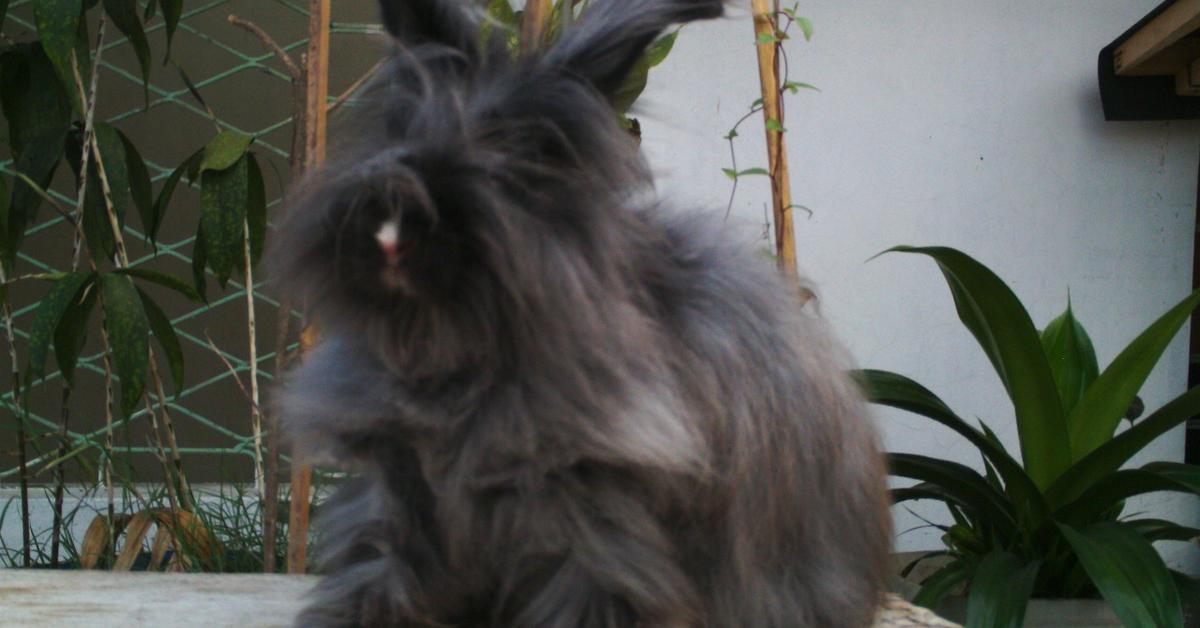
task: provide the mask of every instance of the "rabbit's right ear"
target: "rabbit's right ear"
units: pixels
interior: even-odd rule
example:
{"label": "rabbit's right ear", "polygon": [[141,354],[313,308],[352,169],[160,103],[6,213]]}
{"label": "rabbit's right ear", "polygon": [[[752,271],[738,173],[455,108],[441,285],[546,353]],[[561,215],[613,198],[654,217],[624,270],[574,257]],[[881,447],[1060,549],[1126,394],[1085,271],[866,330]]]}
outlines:
{"label": "rabbit's right ear", "polygon": [[394,38],[404,45],[413,46],[424,43],[439,43],[461,51],[473,58],[479,53],[479,24],[474,3],[469,0],[380,0],[383,26]]}
{"label": "rabbit's right ear", "polygon": [[620,89],[644,51],[672,24],[720,17],[724,10],[724,0],[593,0],[576,27],[564,34],[559,44],[547,53],[545,59],[550,64],[568,69],[571,73],[586,79],[606,96],[612,98]]}

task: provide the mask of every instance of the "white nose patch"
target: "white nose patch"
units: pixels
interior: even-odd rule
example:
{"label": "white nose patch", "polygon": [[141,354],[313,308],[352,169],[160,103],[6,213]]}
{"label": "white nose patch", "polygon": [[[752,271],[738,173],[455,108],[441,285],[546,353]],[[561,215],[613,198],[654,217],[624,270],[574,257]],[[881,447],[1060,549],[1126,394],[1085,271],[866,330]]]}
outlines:
{"label": "white nose patch", "polygon": [[390,220],[382,223],[375,236],[381,248],[385,251],[395,251],[399,242],[399,228],[396,220]]}

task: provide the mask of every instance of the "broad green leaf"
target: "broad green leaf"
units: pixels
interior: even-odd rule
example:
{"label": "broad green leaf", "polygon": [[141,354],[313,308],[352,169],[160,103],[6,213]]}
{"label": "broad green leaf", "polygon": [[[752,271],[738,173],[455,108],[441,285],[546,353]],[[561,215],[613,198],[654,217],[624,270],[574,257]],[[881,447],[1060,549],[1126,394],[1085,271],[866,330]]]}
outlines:
{"label": "broad green leaf", "polygon": [[945,556],[950,556],[952,552],[942,550],[923,553],[915,559],[910,562],[901,570],[900,575],[903,578],[907,578],[914,568],[923,561]]}
{"label": "broad green leaf", "polygon": [[793,94],[798,93],[800,89],[808,89],[816,91],[821,91],[817,86],[808,83],[792,81],[786,81],[782,88]]}
{"label": "broad green leaf", "polygon": [[1162,316],[1126,347],[1098,377],[1068,417],[1074,460],[1079,460],[1111,439],[1119,423],[1152,370],[1169,344],[1200,302],[1200,290],[1197,290]]}
{"label": "broad green leaf", "polygon": [[925,580],[920,590],[912,600],[913,605],[933,609],[948,595],[971,577],[973,570],[969,561],[959,560],[945,566]]}
{"label": "broad green leaf", "polygon": [[89,282],[80,295],[82,299],[64,313],[55,332],[54,339],[55,352],[60,371],[69,385],[74,386],[73,373],[87,336],[87,328],[94,306],[98,299],[99,290],[95,282]]}
{"label": "broad green leaf", "polygon": [[223,170],[208,170],[203,172],[201,184],[201,227],[204,231],[207,263],[216,276],[219,284],[223,287],[234,269],[238,267],[238,259],[244,256],[243,237],[247,203],[249,199],[248,180],[248,160],[244,155],[233,166]]}
{"label": "broad green leaf", "polygon": [[892,489],[890,493],[892,504],[897,505],[909,501],[915,501],[928,499],[956,505],[969,510],[974,511],[969,503],[964,502],[956,494],[942,489],[939,485],[929,482],[922,482],[911,487]]}
{"label": "broad green leaf", "polygon": [[1190,616],[1200,610],[1200,582],[1194,577],[1172,570],[1170,572],[1181,600],[1186,616]]}
{"label": "broad green leaf", "polygon": [[647,50],[646,55],[648,64],[650,68],[660,65],[669,55],[676,41],[678,34],[678,30],[658,38]]}
{"label": "broad green leaf", "polygon": [[1152,542],[1159,541],[1179,541],[1188,542],[1200,538],[1200,529],[1184,526],[1163,519],[1138,519],[1121,521],[1125,525],[1130,526],[1146,539]]}
{"label": "broad green leaf", "polygon": [[1130,527],[1114,522],[1104,522],[1091,525],[1080,532],[1062,523],[1059,528],[1073,549],[1096,587],[1125,625],[1164,628],[1183,628],[1181,605],[1175,583],[1161,558],[1150,543]]}
{"label": "broad green leaf", "polygon": [[14,158],[20,159],[25,147],[39,137],[55,131],[65,134],[71,123],[70,103],[61,83],[57,80],[53,66],[40,45],[36,44],[14,46],[0,56],[0,97],[8,123],[10,144]]}
{"label": "broad green leaf", "polygon": [[[84,287],[92,281],[94,274],[90,272],[72,272],[56,280],[38,304],[33,324],[30,332],[28,362],[26,370],[26,384],[32,383],[43,376],[50,345],[65,313],[73,307],[79,305],[79,296]],[[61,368],[63,356],[58,356]]]}
{"label": "broad green leaf", "polygon": [[1083,397],[1084,393],[1098,376],[1098,366],[1093,345],[1085,329],[1074,316],[1069,299],[1066,311],[1047,325],[1041,336],[1042,344],[1047,356],[1061,400],[1064,411],[1069,413]]}
{"label": "broad green leaf", "polygon": [[116,374],[120,381],[121,397],[120,409],[123,417],[128,417],[137,407],[144,393],[148,366],[150,328],[146,312],[136,289],[129,277],[115,274],[104,274],[100,276],[101,296],[104,312],[104,326],[107,332]]}
{"label": "broad green leaf", "polygon": [[34,16],[38,34],[46,53],[76,110],[82,113],[83,107],[78,98],[71,57],[77,42],[83,9],[82,0],[38,0],[34,5]]}
{"label": "broad green leaf", "polygon": [[121,130],[115,130],[121,140],[126,158],[126,167],[131,197],[145,225],[148,218],[153,215],[154,201],[151,179],[144,161],[136,147]]}
{"label": "broad green leaf", "polygon": [[251,265],[257,265],[263,251],[267,228],[267,214],[265,184],[259,164],[254,154],[250,152],[248,167],[248,197],[246,213],[251,252]]}
{"label": "broad green leaf", "polygon": [[[94,133],[111,194],[112,208],[119,228],[123,228],[126,216],[133,203],[128,167],[128,162],[124,144],[116,130],[105,123],[96,123]],[[89,169],[84,207],[83,228],[93,260],[111,262],[116,253],[116,242],[106,200],[93,154]]]}
{"label": "broad green leaf", "polygon": [[150,328],[166,355],[172,376],[176,397],[182,392],[184,385],[184,359],[182,349],[178,338],[168,317],[151,298],[139,288],[137,293],[144,308]]}
{"label": "broad green leaf", "polygon": [[808,18],[796,16],[795,21],[800,27],[807,42],[810,41],[813,35],[814,29],[811,22]]}
{"label": "broad green leaf", "polygon": [[197,292],[205,303],[207,303],[207,295],[206,297],[207,285],[205,271],[207,264],[207,238],[205,237],[203,223],[198,228],[193,245],[192,256],[192,271],[194,284]]}
{"label": "broad green leaf", "polygon": [[[49,183],[63,153],[67,130],[63,129],[51,129],[31,142],[25,149],[15,165],[15,169],[26,176],[43,190]],[[11,201],[4,230],[7,248],[3,255],[5,260],[9,265],[14,260],[25,230],[36,214],[43,201],[42,196],[22,179],[14,180]]]}
{"label": "broad green leaf", "polygon": [[647,86],[650,67],[649,58],[644,53],[636,62],[622,85],[610,99],[611,105],[618,113],[625,114],[631,109],[634,103],[641,95]]}
{"label": "broad green leaf", "polygon": [[894,247],[891,251],[923,254],[935,260],[943,273],[953,296],[959,318],[977,340],[1000,377],[1014,405],[1024,467],[1037,486],[1044,489],[1067,469],[1071,460],[1070,443],[1057,389],[1037,332],[1028,313],[1016,296],[1000,278],[982,264],[957,250],[941,247]]}
{"label": "broad green leaf", "polygon": [[513,10],[509,0],[491,0],[487,7],[487,13],[489,17],[503,25],[514,29],[519,26],[518,18]]}
{"label": "broad green leaf", "polygon": [[1011,457],[998,443],[974,428],[959,417],[939,398],[920,384],[899,374],[876,370],[861,370],[852,373],[856,381],[860,382],[866,396],[871,402],[900,409],[927,417],[959,434],[966,439],[986,456],[1004,480],[1007,491],[1018,509],[1030,512],[1034,522],[1040,522],[1047,512],[1047,508],[1037,488],[1018,462]]}
{"label": "broad green leaf", "polygon": [[1200,466],[1177,462],[1168,462],[1164,461],[1149,463],[1140,468],[1145,471],[1152,472],[1190,487],[1193,492],[1200,494]]}
{"label": "broad green leaf", "polygon": [[196,289],[190,284],[174,276],[149,269],[138,267],[116,269],[112,273],[126,275],[149,281],[177,292],[190,300],[198,303],[203,301]]}
{"label": "broad green leaf", "polygon": [[182,15],[182,4],[183,0],[158,0],[164,19],[167,44],[166,58],[170,58],[172,42]]}
{"label": "broad green leaf", "polygon": [[1041,563],[1037,561],[1026,563],[1005,550],[992,550],[978,565],[971,580],[967,604],[966,628],[1020,628],[1023,624],[1025,613]]}
{"label": "broad green leaf", "polygon": [[130,208],[134,206],[134,194],[131,186],[127,155],[125,149],[126,144],[117,130],[106,123],[97,122],[94,128],[95,140],[102,159],[106,177],[110,187],[115,212],[120,226],[124,226],[126,216]]}
{"label": "broad green leaf", "polygon": [[888,464],[891,474],[934,484],[958,502],[971,509],[976,517],[990,522],[1006,535],[1012,532],[1016,522],[1011,507],[1003,495],[994,490],[977,472],[965,465],[914,454],[894,454],[888,454]]}
{"label": "broad green leaf", "polygon": [[250,136],[232,131],[222,131],[205,146],[200,167],[201,172],[209,170],[222,171],[228,169],[238,162],[245,154],[247,149],[253,138]]}
{"label": "broad green leaf", "polygon": [[1196,483],[1188,481],[1188,477],[1159,472],[1148,465],[1138,469],[1127,469],[1114,472],[1096,482],[1077,499],[1058,509],[1055,513],[1055,519],[1063,522],[1080,525],[1094,521],[1130,497],[1155,492],[1172,492],[1195,493],[1197,489]]}
{"label": "broad green leaf", "polygon": [[1184,393],[1127,430],[1117,435],[1076,463],[1054,483],[1046,493],[1048,501],[1055,506],[1064,504],[1075,499],[1096,482],[1118,469],[1155,439],[1193,416],[1200,414],[1200,386]]}
{"label": "broad green leaf", "polygon": [[137,0],[103,0],[105,11],[112,20],[113,24],[126,36],[138,59],[141,71],[144,93],[148,97],[149,74],[151,61],[150,46],[138,13]]}
{"label": "broad green leaf", "polygon": [[[11,267],[14,260],[8,257],[11,252],[16,250],[16,245],[10,244],[8,237],[8,224],[10,223],[11,197],[7,180],[4,176],[0,176],[0,262],[7,268]],[[0,299],[7,298],[8,285],[0,285]]]}
{"label": "broad green leaf", "polygon": [[203,149],[192,155],[175,169],[164,182],[159,194],[155,201],[150,216],[143,216],[143,226],[151,242],[156,242],[158,232],[161,227],[166,212],[169,207],[170,202],[180,180],[193,166],[197,166],[203,156]]}
{"label": "broad green leaf", "polygon": [[482,22],[480,28],[481,41],[486,42],[490,41],[493,36],[498,39],[497,44],[502,44],[511,52],[515,52],[519,47],[518,33],[520,25],[520,20],[518,16],[513,10],[508,0],[491,0],[486,7],[487,19]]}

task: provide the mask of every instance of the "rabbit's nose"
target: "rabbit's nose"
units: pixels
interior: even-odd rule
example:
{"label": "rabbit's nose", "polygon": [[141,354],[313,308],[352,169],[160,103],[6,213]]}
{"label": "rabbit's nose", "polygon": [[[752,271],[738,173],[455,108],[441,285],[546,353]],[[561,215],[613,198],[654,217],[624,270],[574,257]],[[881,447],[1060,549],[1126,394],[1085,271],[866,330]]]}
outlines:
{"label": "rabbit's nose", "polygon": [[399,261],[401,254],[399,223],[395,220],[390,220],[382,223],[375,236],[388,264],[393,265]]}

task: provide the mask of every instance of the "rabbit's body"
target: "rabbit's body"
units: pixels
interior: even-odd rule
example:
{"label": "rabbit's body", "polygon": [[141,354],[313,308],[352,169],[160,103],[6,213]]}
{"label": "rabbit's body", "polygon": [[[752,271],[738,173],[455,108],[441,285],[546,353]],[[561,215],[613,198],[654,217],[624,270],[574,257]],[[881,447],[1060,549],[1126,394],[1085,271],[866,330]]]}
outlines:
{"label": "rabbit's body", "polygon": [[844,363],[819,319],[802,312],[789,287],[765,262],[724,243],[719,223],[668,209],[647,198],[650,176],[603,101],[647,44],[670,22],[720,14],[718,0],[599,0],[555,49],[517,64],[480,41],[465,5],[449,0],[384,3],[386,23],[406,47],[390,69],[398,79],[381,83],[381,132],[349,158],[308,183],[274,244],[277,274],[285,286],[304,292],[321,323],[322,341],[289,378],[280,403],[289,436],[302,454],[361,474],[323,507],[319,522],[325,579],[299,624],[550,628],[862,626],[869,624],[882,591],[891,539],[882,465],[863,407],[844,374]]}

